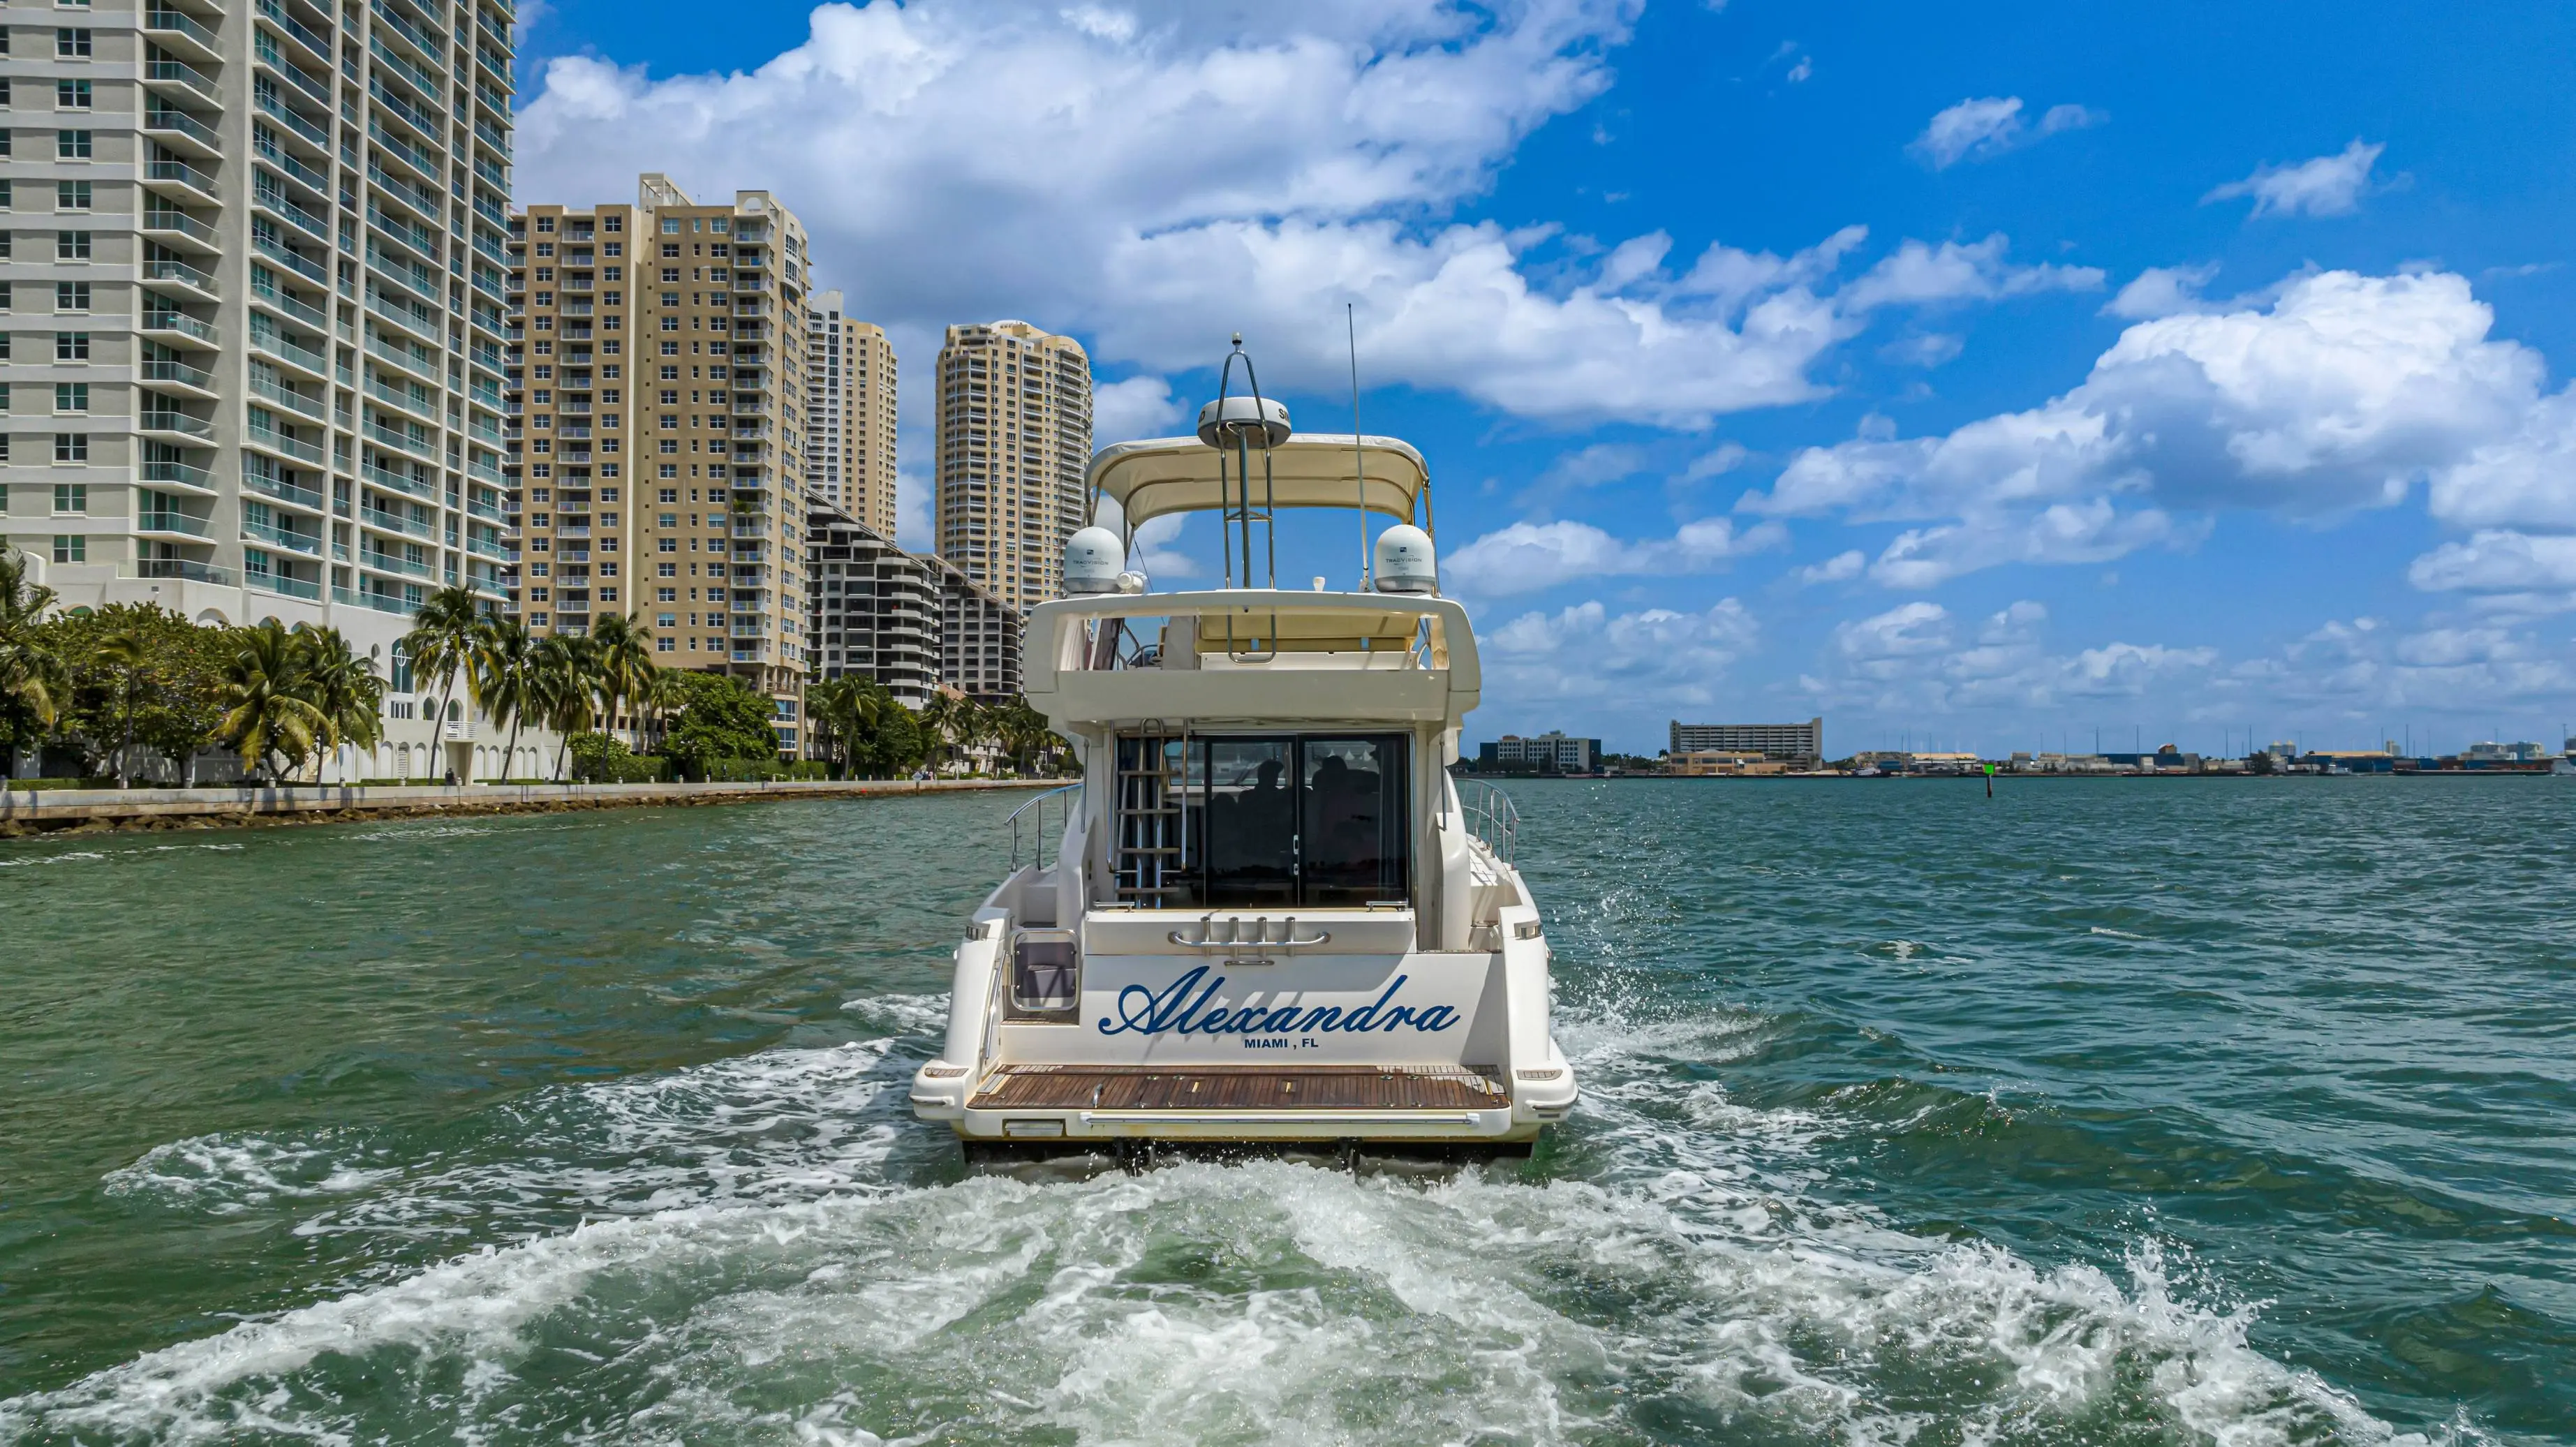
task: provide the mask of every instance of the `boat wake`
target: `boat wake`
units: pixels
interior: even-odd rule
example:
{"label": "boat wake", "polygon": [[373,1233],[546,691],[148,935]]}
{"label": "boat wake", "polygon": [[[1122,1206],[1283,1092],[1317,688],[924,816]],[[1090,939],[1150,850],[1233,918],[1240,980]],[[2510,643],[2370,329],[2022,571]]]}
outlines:
{"label": "boat wake", "polygon": [[1684,1070],[1757,1048],[1768,1022],[1751,1014],[1665,1022],[1569,1006],[1559,1036],[1588,1081],[1585,1104],[1552,1166],[1470,1170],[1428,1186],[1265,1161],[1047,1184],[948,1174],[949,1144],[909,1121],[898,1086],[936,1046],[937,1001],[853,1000],[846,1013],[889,1036],[830,1049],[779,1049],[639,1080],[560,1088],[498,1110],[436,1147],[343,1135],[280,1143],[210,1138],[160,1147],[111,1181],[127,1199],[213,1214],[291,1202],[304,1233],[364,1241],[481,1232],[478,1245],[0,1405],[0,1439],[158,1440],[813,1441],[1507,1442],[1765,1440],[1851,1443],[2214,1440],[2230,1447],[2400,1440],[2342,1393],[2248,1345],[2253,1309],[2191,1300],[2157,1240],[2139,1240],[2119,1268],[2036,1264],[1993,1245],[1926,1238],[1824,1189],[1821,1140],[1854,1127],[1827,1108],[1756,1111]]}

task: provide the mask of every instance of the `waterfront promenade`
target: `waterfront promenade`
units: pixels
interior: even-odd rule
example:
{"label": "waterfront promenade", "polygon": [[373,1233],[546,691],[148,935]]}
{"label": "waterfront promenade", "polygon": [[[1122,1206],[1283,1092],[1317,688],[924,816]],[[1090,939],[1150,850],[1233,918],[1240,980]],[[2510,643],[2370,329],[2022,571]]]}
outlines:
{"label": "waterfront promenade", "polygon": [[306,785],[215,788],[0,790],[0,838],[67,830],[200,828],[267,823],[330,822],[423,815],[551,812],[600,808],[730,803],[758,800],[1052,787],[1062,780],[897,780],[503,784],[380,786]]}

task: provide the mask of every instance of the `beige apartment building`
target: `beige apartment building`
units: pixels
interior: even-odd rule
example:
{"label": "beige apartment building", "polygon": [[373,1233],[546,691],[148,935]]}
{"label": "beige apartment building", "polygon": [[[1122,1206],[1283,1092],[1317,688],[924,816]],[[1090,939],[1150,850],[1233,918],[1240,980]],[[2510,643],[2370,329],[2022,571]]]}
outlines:
{"label": "beige apartment building", "polygon": [[883,329],[845,316],[843,292],[834,290],[811,293],[808,306],[806,489],[811,497],[844,512],[885,539],[895,536],[897,513],[897,363]]}
{"label": "beige apartment building", "polygon": [[935,527],[938,553],[968,578],[1020,611],[1062,594],[1063,546],[1085,521],[1085,480],[1091,447],[1091,381],[1086,354],[1078,343],[1018,320],[948,327],[939,360],[939,439]]}
{"label": "beige apartment building", "polygon": [[734,673],[775,699],[782,751],[797,750],[804,676],[807,349],[805,232],[795,216],[767,191],[738,191],[729,203],[699,204],[661,174],[645,174],[633,205],[528,204],[511,222],[509,383],[515,421],[507,464],[510,512],[523,537],[510,603],[536,633],[583,633],[605,612],[641,614],[663,665]]}

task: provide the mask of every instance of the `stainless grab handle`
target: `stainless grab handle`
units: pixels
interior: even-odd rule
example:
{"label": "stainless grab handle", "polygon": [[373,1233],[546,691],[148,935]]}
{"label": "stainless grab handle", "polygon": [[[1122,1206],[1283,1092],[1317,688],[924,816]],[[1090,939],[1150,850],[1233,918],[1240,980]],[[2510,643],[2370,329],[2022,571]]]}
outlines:
{"label": "stainless grab handle", "polygon": [[1319,931],[1310,938],[1297,938],[1295,918],[1287,917],[1282,921],[1283,935],[1280,939],[1269,939],[1269,920],[1264,916],[1251,921],[1252,934],[1245,938],[1242,927],[1246,922],[1239,919],[1226,921],[1232,927],[1228,938],[1218,938],[1214,928],[1215,922],[1212,916],[1202,920],[1201,938],[1185,938],[1177,929],[1166,935],[1172,944],[1186,948],[1212,948],[1242,945],[1294,947],[1311,947],[1328,943],[1332,937],[1329,931]]}

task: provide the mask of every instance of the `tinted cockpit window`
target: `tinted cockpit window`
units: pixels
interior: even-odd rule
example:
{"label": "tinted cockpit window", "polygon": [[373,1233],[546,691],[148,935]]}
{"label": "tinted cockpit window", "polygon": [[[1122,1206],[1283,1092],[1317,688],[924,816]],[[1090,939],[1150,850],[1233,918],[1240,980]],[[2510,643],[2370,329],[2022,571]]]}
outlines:
{"label": "tinted cockpit window", "polygon": [[1407,739],[1401,735],[1201,738],[1189,741],[1179,773],[1185,839],[1181,887],[1157,890],[1145,901],[1166,906],[1287,907],[1349,906],[1409,898]]}

